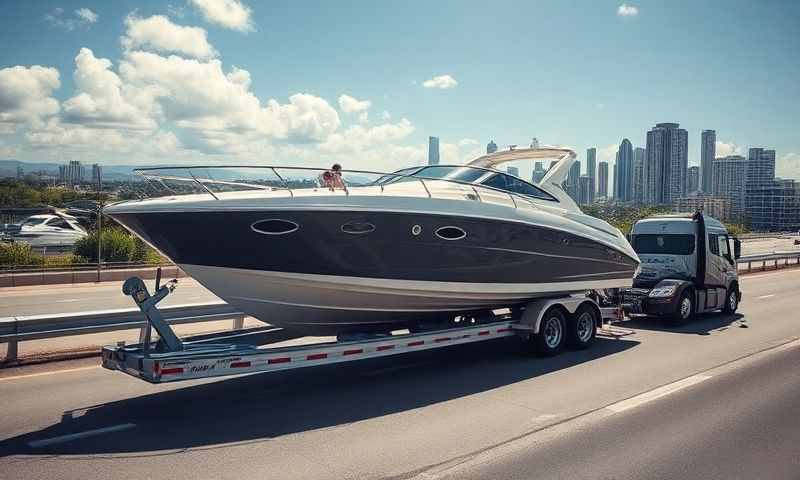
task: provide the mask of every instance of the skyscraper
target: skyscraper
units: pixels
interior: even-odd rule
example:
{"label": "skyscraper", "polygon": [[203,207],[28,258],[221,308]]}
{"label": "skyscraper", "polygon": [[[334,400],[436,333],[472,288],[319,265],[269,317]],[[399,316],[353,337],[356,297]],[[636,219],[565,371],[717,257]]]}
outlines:
{"label": "skyscraper", "polygon": [[440,163],[439,148],[439,138],[431,136],[429,138],[428,164],[429,165],[437,165]]}
{"label": "skyscraper", "polygon": [[692,166],[688,168],[687,177],[687,193],[690,194],[697,193],[699,189],[700,171],[700,167],[696,166]]}
{"label": "skyscraper", "polygon": [[543,167],[543,162],[537,161],[534,168],[532,175],[532,181],[536,184],[540,183],[546,172],[546,171]]}
{"label": "skyscraper", "polygon": [[766,150],[763,148],[749,148],[747,171],[747,181],[748,185],[758,185],[771,183],[775,178],[775,150]]}
{"label": "skyscraper", "polygon": [[93,185],[97,185],[98,183],[102,184],[102,167],[98,164],[93,164],[92,167],[92,183]]}
{"label": "skyscraper", "polygon": [[644,185],[646,195],[645,202],[653,204],[671,204],[679,198],[685,195],[686,187],[686,174],[688,167],[688,134],[686,130],[679,128],[679,123],[660,123],[647,132],[646,161],[644,167],[644,177],[646,181]]}
{"label": "skyscraper", "polygon": [[604,198],[608,197],[608,163],[600,161],[598,167],[598,196]]}
{"label": "skyscraper", "polygon": [[530,148],[534,148],[536,149],[540,148],[540,145],[538,139],[539,138],[533,137],[530,146]]}
{"label": "skyscraper", "polygon": [[596,185],[596,148],[592,147],[592,148],[587,149],[586,158],[586,171],[590,181],[589,192],[590,190],[588,201],[587,203],[593,203],[595,199]]}
{"label": "skyscraper", "polygon": [[729,199],[731,202],[731,220],[738,221],[743,220],[745,203],[746,182],[748,162],[743,156],[735,155],[715,159],[713,166],[713,171],[712,175],[714,182],[712,190],[714,196]]}
{"label": "skyscraper", "polygon": [[82,166],[80,161],[70,161],[69,164],[65,165],[64,176],[64,180],[66,184],[71,186],[73,185],[80,184],[83,180],[85,176],[84,173],[84,167]]}
{"label": "skyscraper", "polygon": [[633,181],[633,150],[631,142],[626,137],[621,143],[617,155],[617,168],[616,172],[617,180],[617,188],[615,192],[615,196],[619,201],[624,202],[631,201],[633,197],[632,193]]}
{"label": "skyscraper", "polygon": [[715,149],[716,137],[715,130],[703,130],[701,134],[701,160],[700,169],[701,181],[699,189],[705,193],[710,194],[713,189],[713,162],[715,159]]}
{"label": "skyscraper", "polygon": [[587,175],[581,175],[579,178],[578,193],[578,197],[577,202],[580,204],[588,204],[592,203],[590,196],[591,178]]}
{"label": "skyscraper", "polygon": [[486,153],[489,154],[497,152],[498,148],[494,141],[490,139],[490,141],[487,145],[486,149]]}
{"label": "skyscraper", "polygon": [[580,177],[581,166],[580,161],[576,160],[571,166],[567,176],[566,183],[566,191],[577,203],[579,199]]}
{"label": "skyscraper", "polygon": [[613,173],[612,186],[611,195],[610,196],[616,200],[618,200],[618,172],[619,152],[617,152],[615,161],[612,167]]}
{"label": "skyscraper", "polygon": [[632,199],[635,203],[639,204],[643,203],[644,197],[644,178],[643,174],[646,155],[646,150],[640,147],[636,147],[633,152],[632,185]]}

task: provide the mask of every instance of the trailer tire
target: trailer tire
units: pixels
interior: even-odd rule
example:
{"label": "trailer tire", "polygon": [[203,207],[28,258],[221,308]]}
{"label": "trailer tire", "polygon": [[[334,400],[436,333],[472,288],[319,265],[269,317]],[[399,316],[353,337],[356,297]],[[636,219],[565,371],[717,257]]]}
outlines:
{"label": "trailer tire", "polygon": [[594,341],[596,337],[596,329],[601,320],[596,309],[587,304],[582,304],[570,318],[567,333],[570,347],[577,350],[587,349]]}
{"label": "trailer tire", "polygon": [[567,325],[566,316],[562,308],[558,306],[553,306],[546,310],[542,318],[539,328],[539,332],[531,335],[530,340],[530,345],[534,354],[541,357],[550,357],[559,353],[564,345],[567,335]]}
{"label": "trailer tire", "polygon": [[677,303],[676,308],[671,318],[674,325],[685,325],[691,320],[695,312],[693,296],[692,290],[686,289],[681,295]]}
{"label": "trailer tire", "polygon": [[739,294],[738,289],[734,284],[728,290],[724,307],[723,308],[723,312],[727,314],[731,314],[735,313],[738,308],[739,298]]}

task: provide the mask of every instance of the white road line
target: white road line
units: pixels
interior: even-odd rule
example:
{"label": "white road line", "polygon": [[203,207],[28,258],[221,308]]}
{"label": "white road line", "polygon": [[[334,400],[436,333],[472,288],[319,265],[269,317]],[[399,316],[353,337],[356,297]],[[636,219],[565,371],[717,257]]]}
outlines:
{"label": "white road line", "polygon": [[63,303],[78,302],[82,300],[83,299],[65,299],[63,300],[57,300],[53,303]]}
{"label": "white road line", "polygon": [[66,435],[40,440],[30,442],[26,443],[29,447],[36,448],[48,446],[98,435],[108,433],[116,432],[131,429],[136,427],[136,424],[130,423],[118,425]]}
{"label": "white road line", "polygon": [[766,295],[758,296],[757,299],[764,299],[768,298],[773,297],[776,295],[774,294],[768,294]]}
{"label": "white road line", "polygon": [[686,378],[644,393],[608,406],[607,409],[615,413],[623,412],[623,411],[634,408],[641,405],[699,383],[711,378],[711,376],[703,375],[695,375]]}
{"label": "white road line", "polygon": [[36,377],[53,375],[72,372],[101,368],[100,364],[99,365],[91,366],[68,369],[58,370],[46,372],[35,373],[26,375],[22,375],[5,377],[0,378],[0,382],[14,380]]}

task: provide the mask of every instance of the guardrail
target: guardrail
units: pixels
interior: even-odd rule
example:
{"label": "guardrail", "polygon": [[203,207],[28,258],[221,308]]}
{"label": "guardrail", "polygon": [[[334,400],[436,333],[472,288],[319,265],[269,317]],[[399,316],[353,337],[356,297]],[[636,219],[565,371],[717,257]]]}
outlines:
{"label": "guardrail", "polygon": [[[69,314],[54,314],[0,318],[0,343],[8,343],[6,356],[3,363],[9,363],[18,360],[18,342],[42,339],[49,339],[58,337],[136,329],[141,329],[140,342],[143,340],[148,323],[138,308],[120,309]],[[164,307],[159,309],[166,321],[172,325],[216,321],[232,319],[234,331],[243,328],[245,314],[226,303],[219,302],[203,304]]]}
{"label": "guardrail", "polygon": [[761,264],[757,271],[763,271],[768,269],[768,264],[772,265],[774,270],[791,265],[800,265],[800,252],[775,252],[775,253],[742,257],[737,260],[737,268],[741,271],[749,272],[753,271],[753,264]]}

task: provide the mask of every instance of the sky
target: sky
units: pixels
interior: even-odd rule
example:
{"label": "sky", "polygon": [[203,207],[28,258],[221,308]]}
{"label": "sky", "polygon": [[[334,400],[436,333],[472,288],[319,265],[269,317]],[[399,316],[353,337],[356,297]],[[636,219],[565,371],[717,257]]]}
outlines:
{"label": "sky", "polygon": [[42,1],[5,1],[0,25],[0,159],[113,164],[263,164],[321,166],[336,161],[351,169],[393,170],[426,162],[428,135],[440,136],[442,163],[463,163],[484,152],[486,143],[527,145],[535,135],[542,144],[570,146],[583,161],[587,147],[597,146],[599,161],[611,161],[622,138],[644,147],[647,130],[659,122],[677,122],[689,131],[689,164],[699,164],[701,129],[717,130],[718,154],[744,153],[753,146],[775,148],[779,176],[800,178],[800,2],[792,0],[650,1],[561,0],[557,1],[357,1],[339,2],[228,0]]}

